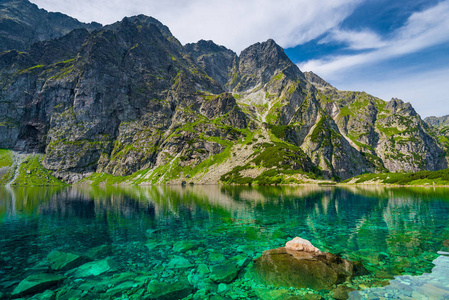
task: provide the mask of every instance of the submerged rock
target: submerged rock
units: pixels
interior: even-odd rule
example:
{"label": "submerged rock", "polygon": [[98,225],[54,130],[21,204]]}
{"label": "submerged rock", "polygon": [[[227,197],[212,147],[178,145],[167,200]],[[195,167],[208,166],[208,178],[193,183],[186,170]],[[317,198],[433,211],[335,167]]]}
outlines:
{"label": "submerged rock", "polygon": [[316,290],[331,289],[333,285],[342,283],[353,277],[368,273],[361,263],[349,261],[334,254],[320,251],[310,244],[307,248],[313,251],[293,250],[283,247],[266,251],[258,258],[254,261],[254,269],[257,276],[266,283],[279,287],[311,288]]}
{"label": "submerged rock", "polygon": [[333,291],[333,298],[337,300],[347,300],[349,297],[349,293],[353,291],[354,291],[354,289],[350,287],[344,285],[340,285],[335,289]]}
{"label": "submerged rock", "polygon": [[113,251],[113,249],[111,245],[103,245],[90,249],[91,250],[87,251],[86,256],[92,259],[97,259],[104,258],[111,255]]}
{"label": "submerged rock", "polygon": [[176,242],[173,246],[173,251],[176,252],[186,252],[190,250],[194,250],[198,248],[200,245],[200,243],[189,241],[178,241],[180,242]]}
{"label": "submerged rock", "polygon": [[115,265],[112,261],[107,259],[102,259],[104,260],[100,260],[87,263],[82,265],[76,269],[71,272],[65,274],[70,275],[72,275],[77,278],[87,277],[92,276],[97,276],[106,272],[110,271],[115,268],[114,265]]}
{"label": "submerged rock", "polygon": [[77,255],[75,254],[56,251],[54,251],[49,254],[47,258],[51,269],[57,271],[65,271],[78,267],[83,264],[90,261],[90,259],[86,257]]}
{"label": "submerged rock", "polygon": [[25,295],[30,294],[34,294],[42,292],[56,285],[66,278],[60,275],[43,273],[43,274],[32,275],[22,280],[12,293],[12,297],[16,297]]}
{"label": "submerged rock", "polygon": [[237,276],[240,270],[234,263],[227,263],[223,264],[217,265],[211,268],[210,279],[217,283],[229,283],[233,281]]}
{"label": "submerged rock", "polygon": [[147,291],[149,295],[149,299],[165,300],[174,299],[181,299],[186,297],[193,292],[193,288],[188,281],[181,280],[174,283],[169,283],[156,281],[152,281],[149,283]]}
{"label": "submerged rock", "polygon": [[171,259],[167,266],[170,268],[177,269],[185,269],[192,268],[194,265],[187,259],[181,256],[176,256],[172,259]]}

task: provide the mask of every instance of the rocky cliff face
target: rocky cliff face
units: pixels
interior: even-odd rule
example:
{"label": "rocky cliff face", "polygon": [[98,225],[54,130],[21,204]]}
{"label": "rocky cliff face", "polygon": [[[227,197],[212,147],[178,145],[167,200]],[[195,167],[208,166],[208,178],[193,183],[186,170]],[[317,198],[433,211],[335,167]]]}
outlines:
{"label": "rocky cliff face", "polygon": [[449,115],[445,115],[447,116],[437,117],[428,117],[423,120],[429,125],[429,126],[431,130],[432,134],[439,142],[444,148],[446,153],[446,159],[449,160]]}
{"label": "rocky cliff face", "polygon": [[248,47],[239,55],[208,40],[182,46],[165,25],[152,18],[141,15],[123,20],[90,33],[85,29],[79,29],[59,38],[33,44],[25,53],[12,50],[0,53],[0,147],[18,151],[45,153],[42,165],[64,181],[75,182],[87,176],[98,179],[103,174],[126,176],[129,183],[179,183],[186,181],[213,183],[219,181],[245,183],[275,183],[298,182],[308,177],[317,177],[343,179],[366,172],[385,171],[414,171],[424,169],[434,170],[446,167],[445,153],[429,127],[408,104],[396,99],[386,102],[365,93],[339,91],[313,73],[302,73],[288,58],[281,47],[271,40]]}
{"label": "rocky cliff face", "polygon": [[60,37],[75,29],[84,28],[90,30],[101,28],[101,24],[95,23],[86,24],[68,16],[60,13],[50,13],[40,8],[26,0],[2,0],[0,3],[0,52],[11,49],[22,50],[26,50],[33,43]]}

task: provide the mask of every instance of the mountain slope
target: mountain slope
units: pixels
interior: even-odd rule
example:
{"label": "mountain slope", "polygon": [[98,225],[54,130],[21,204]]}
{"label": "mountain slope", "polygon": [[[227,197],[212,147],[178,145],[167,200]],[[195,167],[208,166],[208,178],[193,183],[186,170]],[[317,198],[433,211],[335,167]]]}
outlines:
{"label": "mountain slope", "polygon": [[0,52],[13,49],[20,50],[26,50],[33,43],[60,37],[75,29],[85,28],[90,31],[102,27],[97,23],[89,23],[91,24],[82,23],[75,19],[60,13],[51,13],[39,8],[35,5],[26,0],[0,0]]}
{"label": "mountain slope", "polygon": [[[367,172],[434,170],[447,167],[444,151],[427,124],[423,122],[410,105],[396,99],[386,102],[365,93],[339,91],[313,73],[303,73],[291,62],[282,49],[272,40],[250,46],[239,55],[208,40],[182,46],[165,25],[152,18],[141,15],[123,20],[90,33],[82,28],[57,39],[33,44],[27,52],[9,51],[0,54],[0,147],[23,152],[45,153],[42,165],[58,177],[68,182],[75,182],[87,177],[96,182],[107,179],[112,182],[124,180],[135,184],[198,182],[206,183],[229,182],[259,184],[297,182],[316,177],[343,179]],[[110,176],[127,176],[122,179]]]}

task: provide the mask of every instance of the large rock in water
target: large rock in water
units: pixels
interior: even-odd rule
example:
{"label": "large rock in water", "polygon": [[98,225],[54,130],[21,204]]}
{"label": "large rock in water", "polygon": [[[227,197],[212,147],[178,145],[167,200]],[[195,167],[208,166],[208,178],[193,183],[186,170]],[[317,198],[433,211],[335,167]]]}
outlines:
{"label": "large rock in water", "polygon": [[32,275],[24,279],[19,284],[14,290],[11,296],[14,298],[20,296],[39,293],[44,291],[56,285],[60,282],[66,278],[60,275],[43,273],[43,274]]}
{"label": "large rock in water", "polygon": [[80,266],[85,263],[90,261],[90,259],[86,257],[77,255],[72,253],[68,253],[56,251],[54,251],[49,254],[47,258],[51,269],[57,271],[66,271]]}
{"label": "large rock in water", "polygon": [[[320,251],[312,245],[305,244],[313,251],[295,250],[285,247],[265,251],[262,256],[256,259],[254,263],[254,269],[259,278],[267,284],[273,285],[279,287],[311,288],[316,290],[331,289],[333,285],[342,283],[353,277],[368,273],[361,263],[349,261],[334,254]],[[290,247],[292,243],[287,243]]]}

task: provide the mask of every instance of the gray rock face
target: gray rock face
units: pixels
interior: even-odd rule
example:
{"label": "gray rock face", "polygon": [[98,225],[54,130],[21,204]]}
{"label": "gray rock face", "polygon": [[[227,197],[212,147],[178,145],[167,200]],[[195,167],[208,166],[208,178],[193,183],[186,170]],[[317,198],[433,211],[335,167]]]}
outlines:
{"label": "gray rock face", "polygon": [[[79,29],[59,38],[33,44],[27,52],[9,51],[0,53],[0,147],[26,152],[46,153],[42,165],[67,182],[75,182],[94,173],[108,173],[114,175],[129,175],[141,170],[152,170],[146,175],[152,183],[176,182],[191,175],[185,173],[204,162],[217,163],[230,159],[232,145],[246,145],[245,139],[255,134],[289,143],[287,157],[300,156],[302,161],[294,167],[308,171],[318,168],[324,177],[343,179],[366,172],[391,170],[396,171],[436,170],[446,167],[445,153],[441,145],[410,105],[395,99],[388,103],[364,93],[339,91],[313,73],[304,74],[288,58],[282,49],[272,40],[250,46],[239,55],[208,40],[182,46],[165,25],[152,18],[140,14],[89,33],[86,29]],[[286,164],[292,159],[270,165]],[[215,170],[224,175],[228,170]]]}
{"label": "gray rock face", "polygon": [[50,13],[40,8],[26,0],[5,0],[0,2],[0,52],[13,49],[20,50],[26,50],[31,44],[39,41],[43,41],[60,37],[75,29],[84,28],[90,31],[100,28],[102,24],[94,23],[86,24],[68,16],[60,13]]}
{"label": "gray rock face", "polygon": [[424,121],[428,124],[432,126],[438,127],[449,126],[449,115],[445,115],[447,116],[437,117],[433,116],[425,118]]}

